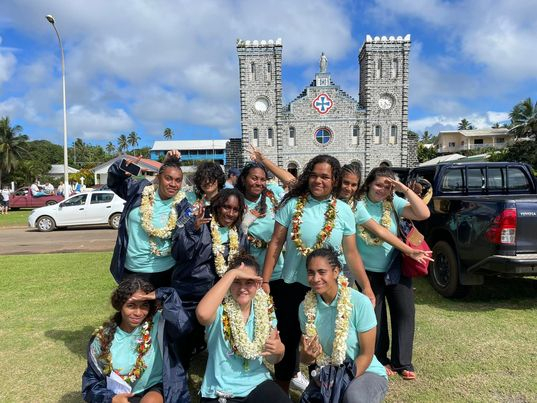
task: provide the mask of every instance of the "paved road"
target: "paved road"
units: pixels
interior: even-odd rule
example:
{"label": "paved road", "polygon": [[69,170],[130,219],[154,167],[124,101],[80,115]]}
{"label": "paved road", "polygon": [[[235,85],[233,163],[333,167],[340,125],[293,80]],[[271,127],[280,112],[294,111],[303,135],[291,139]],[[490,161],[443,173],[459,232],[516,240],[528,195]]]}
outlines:
{"label": "paved road", "polygon": [[44,233],[24,228],[14,228],[0,229],[0,255],[10,255],[46,253],[83,252],[106,251],[112,251],[114,247],[117,231],[109,228],[99,227],[77,227],[77,228],[58,230],[47,233]]}

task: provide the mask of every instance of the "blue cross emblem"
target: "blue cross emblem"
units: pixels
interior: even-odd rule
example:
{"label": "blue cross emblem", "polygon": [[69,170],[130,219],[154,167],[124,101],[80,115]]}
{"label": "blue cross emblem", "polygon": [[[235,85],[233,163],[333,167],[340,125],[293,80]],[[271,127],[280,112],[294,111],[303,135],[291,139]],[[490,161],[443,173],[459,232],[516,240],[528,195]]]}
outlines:
{"label": "blue cross emblem", "polygon": [[319,94],[313,101],[313,106],[319,113],[324,114],[328,112],[331,108],[333,106],[333,102],[330,97],[326,94],[322,93],[324,94]]}

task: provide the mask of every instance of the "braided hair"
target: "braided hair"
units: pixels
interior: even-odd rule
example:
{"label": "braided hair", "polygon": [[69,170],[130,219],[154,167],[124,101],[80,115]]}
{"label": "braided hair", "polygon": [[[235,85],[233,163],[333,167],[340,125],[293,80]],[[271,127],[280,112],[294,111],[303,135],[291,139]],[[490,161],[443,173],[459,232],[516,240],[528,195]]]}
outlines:
{"label": "braided hair", "polygon": [[316,164],[323,163],[327,163],[331,166],[333,183],[332,194],[337,197],[341,187],[341,166],[338,160],[332,156],[324,154],[322,154],[311,159],[306,165],[303,171],[291,189],[283,198],[279,206],[280,208],[288,202],[291,198],[301,196],[307,194],[309,191],[309,178],[311,175]]}
{"label": "braided hair", "polygon": [[182,172],[181,164],[181,160],[179,158],[175,157],[172,156],[165,159],[159,169],[158,174],[162,174],[167,168],[171,168],[176,169]]}
{"label": "braided hair", "polygon": [[[359,190],[358,193],[359,199],[365,196],[369,190],[370,185],[379,177],[386,177],[392,179],[397,179],[394,173],[389,167],[381,166],[375,168],[371,170]],[[393,201],[393,194],[391,194],[385,199],[388,201]]]}
{"label": "braided hair", "polygon": [[306,267],[308,267],[312,259],[317,257],[321,257],[326,259],[331,267],[340,271],[342,270],[342,265],[338,258],[340,254],[330,245],[327,245],[313,251],[307,256],[306,261]]}
{"label": "braided hair", "polygon": [[[238,178],[237,183],[235,187],[237,189],[244,195],[246,194],[246,179],[248,175],[251,170],[257,168],[261,169],[264,173],[266,178],[268,178],[268,172],[264,164],[257,162],[250,162],[245,165],[240,174]],[[276,202],[273,193],[265,186],[261,194],[261,198],[259,203],[257,209],[260,214],[266,214],[267,206],[266,199],[268,195],[272,200],[275,209],[277,207],[274,203]]]}
{"label": "braided hair", "polygon": [[195,173],[193,177],[194,189],[197,198],[200,199],[203,197],[204,193],[202,189],[202,185],[206,183],[211,183],[215,181],[217,182],[218,190],[221,190],[224,186],[226,179],[225,175],[220,166],[214,162],[202,162],[197,168]]}
{"label": "braided hair", "polygon": [[[96,358],[100,361],[104,360],[109,354],[111,344],[118,326],[120,326],[122,319],[121,311],[124,305],[131,297],[135,293],[140,290],[146,294],[151,292],[155,289],[153,285],[147,281],[137,276],[128,276],[120,282],[118,286],[111,295],[111,305],[116,311],[109,320],[103,323],[102,328],[102,336],[100,337],[101,347],[100,355]],[[155,301],[148,301],[150,307],[149,312],[145,320],[150,322],[156,311],[156,305]]]}

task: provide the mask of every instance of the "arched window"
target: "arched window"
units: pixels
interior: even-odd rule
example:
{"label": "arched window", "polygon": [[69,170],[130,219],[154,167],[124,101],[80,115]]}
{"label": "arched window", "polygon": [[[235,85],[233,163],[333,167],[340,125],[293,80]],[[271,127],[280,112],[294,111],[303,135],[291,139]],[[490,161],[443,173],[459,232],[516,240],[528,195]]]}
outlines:
{"label": "arched window", "polygon": [[298,177],[298,165],[295,163],[293,162],[289,162],[287,166],[287,171],[293,175],[293,176]]}
{"label": "arched window", "polygon": [[252,145],[256,147],[259,145],[259,139],[258,132],[258,128],[254,128],[253,130],[253,134]]}
{"label": "arched window", "polygon": [[267,146],[269,146],[269,147],[273,146],[273,130],[272,128],[268,128],[267,133]]}
{"label": "arched window", "polygon": [[390,129],[389,144],[396,144],[397,142],[398,127],[396,125],[392,125]]}
{"label": "arched window", "polygon": [[296,135],[294,126],[289,128],[289,132],[288,145],[291,146],[295,146],[295,137]]}
{"label": "arched window", "polygon": [[353,145],[357,145],[359,142],[359,132],[360,134],[359,126],[354,125],[352,129],[352,135],[351,144]]}
{"label": "arched window", "polygon": [[374,134],[373,143],[376,144],[381,144],[382,130],[381,126],[380,125],[376,125],[374,129]]}
{"label": "arched window", "polygon": [[380,79],[378,78],[382,78],[382,61],[380,58],[376,60],[375,69],[375,78]]}
{"label": "arched window", "polygon": [[251,76],[253,80],[256,80],[256,67],[255,63],[252,62],[250,68],[251,66]]}
{"label": "arched window", "polygon": [[398,77],[399,63],[398,59],[396,58],[395,57],[392,61],[391,68],[391,78],[396,78]]}
{"label": "arched window", "polygon": [[382,167],[390,167],[391,165],[388,161],[384,161],[380,163],[379,166]]}

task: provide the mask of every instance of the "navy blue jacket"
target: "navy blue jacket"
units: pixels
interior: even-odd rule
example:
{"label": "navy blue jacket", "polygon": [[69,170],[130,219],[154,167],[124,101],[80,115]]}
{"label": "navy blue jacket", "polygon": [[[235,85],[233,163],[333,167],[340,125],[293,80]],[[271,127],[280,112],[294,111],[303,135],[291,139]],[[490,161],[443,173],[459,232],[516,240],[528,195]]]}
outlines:
{"label": "navy blue jacket", "polygon": [[[109,167],[108,173],[107,184],[110,189],[120,197],[125,200],[125,203],[118,230],[118,235],[110,267],[110,271],[118,284],[123,278],[128,243],[127,222],[127,218],[131,211],[141,205],[141,201],[143,189],[148,186],[153,184],[147,180],[137,180],[127,175],[119,167],[121,161],[119,160]],[[189,204],[186,198],[176,205],[178,217],[180,217]]]}
{"label": "navy blue jacket", "polygon": [[[183,335],[191,331],[191,325],[186,313],[183,308],[182,302],[173,288],[166,287],[155,290],[157,299],[163,302],[162,316],[158,324],[157,336],[161,349],[163,364],[163,391],[165,403],[190,403],[190,398],[186,374],[172,347],[172,343]],[[85,401],[95,403],[109,403],[116,394],[110,390],[106,389],[106,378],[99,364],[90,347],[94,339],[94,335],[89,342],[87,358],[87,367],[82,376],[82,395]]]}
{"label": "navy blue jacket", "polygon": [[[217,277],[212,249],[212,239],[209,225],[202,225],[199,231],[194,228],[194,218],[191,218],[184,227],[176,230],[173,237],[172,255],[176,261],[175,268],[172,275],[172,282],[171,286],[177,290],[182,300],[185,310],[190,312],[194,311],[198,303],[217,280]],[[239,250],[247,252],[249,249],[246,235],[239,228]],[[226,245],[224,253],[226,260],[229,252],[229,246]]]}

